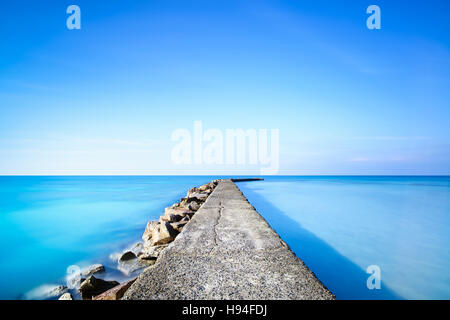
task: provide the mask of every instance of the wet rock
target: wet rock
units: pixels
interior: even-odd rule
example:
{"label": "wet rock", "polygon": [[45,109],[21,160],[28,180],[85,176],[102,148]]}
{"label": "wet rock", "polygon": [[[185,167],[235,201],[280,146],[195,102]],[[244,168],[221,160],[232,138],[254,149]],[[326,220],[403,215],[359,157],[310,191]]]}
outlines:
{"label": "wet rock", "polygon": [[153,233],[152,242],[154,246],[168,243],[174,240],[176,236],[179,233],[167,222],[162,222],[159,227],[159,231]]}
{"label": "wet rock", "polygon": [[123,261],[118,263],[118,270],[122,272],[124,274],[128,276],[134,272],[141,269],[148,267],[152,262],[142,260],[138,259],[132,259],[134,260]]}
{"label": "wet rock", "polygon": [[81,295],[84,300],[89,299],[102,293],[118,285],[120,283],[116,281],[107,281],[100,279],[95,278],[93,275],[91,275],[81,283],[80,290]]}
{"label": "wet rock", "polygon": [[62,294],[58,300],[73,300],[73,298],[71,294],[67,292],[68,293],[64,293],[63,296]]}
{"label": "wet rock", "polygon": [[143,250],[144,244],[140,242],[137,243],[130,248],[129,251],[133,252],[136,256]]}
{"label": "wet rock", "polygon": [[94,264],[88,267],[83,270],[82,269],[81,275],[84,276],[88,276],[96,273],[105,272],[105,268],[103,265],[99,264]]}
{"label": "wet rock", "polygon": [[131,251],[125,251],[127,252],[123,253],[119,259],[119,262],[122,262],[135,259],[137,258],[136,254]]}
{"label": "wet rock", "polygon": [[118,285],[99,295],[93,298],[93,300],[117,300],[121,299],[130,286],[135,282],[136,278],[134,279],[129,281]]}
{"label": "wet rock", "polygon": [[141,260],[156,260],[157,258],[160,254],[168,245],[166,244],[162,245],[152,246],[146,246],[143,251],[139,256],[138,258]]}
{"label": "wet rock", "polygon": [[25,294],[25,298],[28,300],[33,300],[37,299],[39,300],[48,299],[60,296],[67,291],[67,287],[62,285],[58,285],[44,284],[30,291]]}

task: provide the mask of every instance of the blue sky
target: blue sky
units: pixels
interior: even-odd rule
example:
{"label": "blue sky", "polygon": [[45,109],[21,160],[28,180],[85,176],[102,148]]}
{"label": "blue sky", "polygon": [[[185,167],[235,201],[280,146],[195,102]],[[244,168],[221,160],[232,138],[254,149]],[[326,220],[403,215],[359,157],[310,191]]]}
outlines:
{"label": "blue sky", "polygon": [[[191,165],[177,166],[171,162],[171,133],[178,128],[192,129],[195,120],[201,120],[205,128],[280,129],[279,174],[450,174],[450,29],[448,1],[205,1],[18,1],[0,3],[0,174],[255,174],[259,169],[253,166]],[[81,30],[67,30],[66,25],[66,7],[76,3],[81,9]],[[381,9],[381,30],[369,30],[366,26],[366,7],[376,3]]]}

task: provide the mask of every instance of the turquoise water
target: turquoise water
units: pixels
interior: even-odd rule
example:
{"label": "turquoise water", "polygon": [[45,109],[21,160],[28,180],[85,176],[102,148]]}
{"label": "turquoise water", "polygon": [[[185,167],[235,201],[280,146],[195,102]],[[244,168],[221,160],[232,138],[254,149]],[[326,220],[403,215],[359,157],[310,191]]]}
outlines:
{"label": "turquoise water", "polygon": [[[371,299],[375,298],[438,299],[450,299],[450,179],[445,177],[269,177],[262,182],[237,183],[250,201],[294,251],[339,298]],[[0,299],[27,299],[29,291],[44,284],[65,284],[66,267],[74,264],[84,266],[95,263],[104,263],[107,269],[106,276],[119,280],[120,274],[108,255],[121,251],[139,240],[148,220],[158,218],[165,208],[183,196],[189,188],[208,182],[217,177],[193,176],[167,177],[0,177]],[[381,270],[381,290],[368,290],[366,284],[368,275],[365,271],[369,265],[378,265]]]}
{"label": "turquoise water", "polygon": [[[268,177],[262,182],[237,183],[247,198],[322,282],[340,299],[450,299],[450,177]],[[366,284],[369,274],[365,270],[371,265],[377,265],[380,269],[381,290],[369,290]]]}
{"label": "turquoise water", "polygon": [[104,263],[107,269],[107,277],[117,278],[121,275],[115,270],[116,264],[108,257],[112,253],[120,251],[140,240],[147,221],[151,219],[158,219],[164,208],[184,196],[189,188],[211,181],[213,177],[38,177],[10,177],[2,176],[0,182],[0,299],[15,299],[26,298],[29,291],[43,284],[65,284],[66,268],[71,265],[85,266],[95,263]]}

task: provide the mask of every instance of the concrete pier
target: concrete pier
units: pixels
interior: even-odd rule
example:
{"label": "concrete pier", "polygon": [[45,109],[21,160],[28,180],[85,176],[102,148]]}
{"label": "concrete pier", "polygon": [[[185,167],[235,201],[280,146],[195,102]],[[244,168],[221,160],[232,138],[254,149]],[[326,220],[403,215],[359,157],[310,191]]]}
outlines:
{"label": "concrete pier", "polygon": [[123,299],[294,299],[334,299],[333,295],[297,257],[250,204],[235,184],[230,180],[223,180],[219,184],[180,234],[162,253],[155,264],[142,273],[126,293]]}

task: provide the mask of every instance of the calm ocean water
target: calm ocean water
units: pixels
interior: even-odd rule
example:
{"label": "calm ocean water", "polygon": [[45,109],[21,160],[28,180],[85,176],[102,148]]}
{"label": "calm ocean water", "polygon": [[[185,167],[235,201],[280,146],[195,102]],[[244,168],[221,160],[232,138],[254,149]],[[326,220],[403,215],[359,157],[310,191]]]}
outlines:
{"label": "calm ocean water", "polygon": [[66,269],[71,265],[85,266],[95,263],[104,263],[107,269],[106,279],[110,278],[124,280],[115,268],[117,264],[108,257],[112,253],[119,252],[139,241],[148,220],[153,219],[157,220],[165,208],[184,196],[189,188],[211,181],[215,177],[147,177],[125,176],[103,177],[45,177],[29,176],[8,177],[2,176],[0,182],[0,299],[40,298],[43,291],[38,289],[44,284],[65,284]]}
{"label": "calm ocean water", "polygon": [[[409,298],[450,298],[450,179],[449,177],[268,177],[263,181],[238,184],[250,201],[294,251],[339,298]],[[167,177],[0,177],[0,299],[37,298],[38,294],[29,295],[31,290],[45,284],[63,284],[67,266],[74,264],[84,266],[94,263],[104,263],[107,269],[107,276],[118,280],[119,274],[108,255],[123,250],[139,240],[148,219],[157,219],[166,207],[185,195],[189,188],[208,182],[217,177],[193,176]],[[378,265],[381,270],[381,290],[368,290],[366,284],[368,275],[365,271],[369,265]]]}
{"label": "calm ocean water", "polygon": [[[289,245],[292,249],[330,290],[340,299],[450,299],[450,177],[268,177],[262,182],[251,182],[238,184],[249,200]],[[375,264],[381,269],[381,290],[368,290],[366,268]]]}

